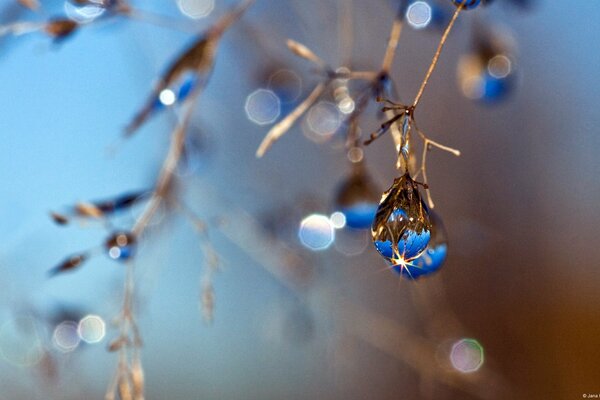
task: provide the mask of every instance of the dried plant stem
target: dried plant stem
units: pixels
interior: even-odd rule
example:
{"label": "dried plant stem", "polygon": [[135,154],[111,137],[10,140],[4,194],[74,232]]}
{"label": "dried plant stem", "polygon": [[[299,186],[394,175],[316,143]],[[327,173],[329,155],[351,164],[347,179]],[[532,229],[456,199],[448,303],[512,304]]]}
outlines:
{"label": "dried plant stem", "polygon": [[[129,262],[126,266],[126,275],[124,285],[123,302],[118,320],[120,334],[117,340],[119,344],[119,362],[115,376],[108,388],[105,396],[105,400],[113,400],[115,392],[119,392],[120,399],[143,400],[143,370],[141,362],[139,349],[142,344],[141,336],[135,318],[133,303],[135,285],[134,262]],[[183,152],[187,128],[200,91],[200,87],[183,103],[183,115],[172,133],[171,145],[161,168],[157,182],[148,204],[134,225],[132,232],[136,238],[140,238],[161,205],[168,195],[174,172]],[[129,366],[128,353],[130,346],[132,346],[132,362]]]}
{"label": "dried plant stem", "polygon": [[169,193],[169,189],[173,179],[174,173],[183,153],[186,135],[189,122],[201,88],[199,88],[183,103],[183,115],[172,133],[171,144],[166,157],[161,168],[158,179],[151,197],[141,216],[137,220],[132,230],[136,237],[140,237],[150,222]]}
{"label": "dried plant stem", "polygon": [[200,289],[201,311],[206,322],[211,323],[214,318],[214,305],[215,301],[214,297],[213,278],[214,274],[218,271],[220,262],[219,257],[216,250],[212,244],[209,234],[207,224],[195,213],[189,207],[178,201],[176,204],[177,208],[185,215],[199,235],[200,239],[200,245],[204,258],[205,263],[204,268],[204,274],[200,283]]}
{"label": "dried plant stem", "polygon": [[339,47],[339,56],[342,64],[349,65],[351,61],[354,42],[354,35],[353,28],[354,30],[353,17],[353,0],[338,0],[337,4],[338,8],[338,25]]}
{"label": "dried plant stem", "polygon": [[383,59],[381,67],[381,73],[388,73],[390,70],[393,63],[394,58],[403,26],[402,18],[399,14],[395,19],[392,26],[385,53]]}
{"label": "dried plant stem", "polygon": [[303,44],[289,38],[286,42],[288,49],[297,56],[307,60],[313,63],[322,70],[330,70],[326,62],[316,55],[313,51]]}
{"label": "dried plant stem", "polygon": [[298,118],[304,114],[318,99],[330,82],[328,80],[327,82],[319,83],[313,90],[305,100],[283,119],[271,128],[261,143],[256,153],[256,157],[261,158],[270,147],[282,136],[288,131]]}
{"label": "dried plant stem", "polygon": [[445,43],[446,43],[449,34],[463,7],[462,2],[457,8],[453,15],[451,20],[445,30],[439,43],[436,51],[423,81],[413,102],[412,107],[414,111],[420,101],[420,100],[427,85],[432,74],[435,69]]}
{"label": "dried plant stem", "polygon": [[442,150],[450,153],[456,156],[460,156],[461,154],[459,150],[441,144],[429,138],[417,127],[416,122],[412,118],[412,124],[415,130],[419,135],[423,141],[423,150],[421,160],[421,164],[419,169],[414,177],[417,178],[421,172],[423,176],[423,183],[425,184],[425,188],[428,204],[431,209],[435,207],[431,194],[429,187],[427,173],[427,156],[428,152],[432,146],[438,148]]}

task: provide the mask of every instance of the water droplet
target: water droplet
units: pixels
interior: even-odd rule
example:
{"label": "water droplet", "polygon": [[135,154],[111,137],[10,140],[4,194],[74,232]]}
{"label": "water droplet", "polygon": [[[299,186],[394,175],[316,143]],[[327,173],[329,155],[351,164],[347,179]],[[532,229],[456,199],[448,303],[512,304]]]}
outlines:
{"label": "water droplet", "polygon": [[421,255],[406,265],[404,269],[400,268],[397,272],[401,273],[407,277],[414,279],[424,275],[429,275],[439,270],[445,261],[447,255],[448,243],[446,231],[442,221],[438,214],[430,209],[429,214],[431,225],[431,237],[427,247]]}
{"label": "water droplet", "polygon": [[395,267],[404,268],[406,263],[418,257],[425,249],[429,243],[431,232],[431,224],[428,210],[419,193],[417,183],[413,181],[409,174],[405,173],[402,177],[395,179],[391,187],[383,195],[373,223],[371,232],[374,245],[380,254]]}
{"label": "water droplet", "polygon": [[124,261],[128,259],[133,255],[135,248],[136,242],[135,238],[132,233],[126,232],[116,232],[107,239],[105,243],[105,247],[108,253],[109,257],[115,260],[119,260]]}
{"label": "water droplet", "polygon": [[378,195],[379,191],[366,172],[362,165],[357,164],[348,178],[342,182],[338,190],[336,199],[336,203],[340,211],[346,216],[346,226],[355,229],[367,229],[372,225],[378,206]]}
{"label": "water droplet", "polygon": [[193,72],[183,73],[182,76],[172,82],[166,87],[160,91],[152,106],[153,111],[158,111],[163,109],[163,108],[182,103],[190,94],[200,82],[199,75]]}
{"label": "water droplet", "polygon": [[468,10],[468,9],[472,9],[478,6],[481,0],[452,0],[455,5],[458,6],[463,3],[463,9]]}
{"label": "water droplet", "polygon": [[465,96],[471,99],[486,103],[492,103],[504,99],[515,88],[517,76],[515,62],[514,40],[510,32],[505,31],[504,29],[492,26],[478,32],[474,36],[474,49],[468,54],[461,57],[458,66],[458,72],[459,84]]}

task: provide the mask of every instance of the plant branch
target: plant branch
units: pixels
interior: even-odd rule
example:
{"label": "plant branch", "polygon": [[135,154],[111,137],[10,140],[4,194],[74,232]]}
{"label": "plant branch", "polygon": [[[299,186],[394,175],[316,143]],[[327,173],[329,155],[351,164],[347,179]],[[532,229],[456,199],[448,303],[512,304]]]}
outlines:
{"label": "plant branch", "polygon": [[445,30],[439,43],[431,63],[425,77],[413,102],[412,107],[414,110],[419,103],[425,89],[432,74],[435,69],[445,43],[452,28],[460,13],[463,8],[462,2],[457,8],[453,15],[451,20]]}

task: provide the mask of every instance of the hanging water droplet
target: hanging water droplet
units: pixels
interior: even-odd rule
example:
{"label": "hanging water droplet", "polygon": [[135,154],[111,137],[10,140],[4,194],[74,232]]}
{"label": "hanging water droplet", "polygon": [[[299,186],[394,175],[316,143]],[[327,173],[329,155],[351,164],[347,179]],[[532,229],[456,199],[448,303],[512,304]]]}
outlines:
{"label": "hanging water droplet", "polygon": [[473,35],[474,46],[473,51],[460,59],[458,66],[458,75],[459,84],[465,96],[470,99],[489,104],[503,100],[508,97],[516,85],[517,73],[515,65],[516,55],[514,49],[514,40],[509,32],[497,27],[486,27],[477,29]]}
{"label": "hanging water droplet", "polygon": [[421,276],[431,274],[439,270],[445,261],[447,255],[448,245],[447,234],[442,221],[438,214],[430,209],[429,214],[431,225],[431,237],[428,246],[420,256],[413,260],[403,268],[395,267],[396,271],[409,278],[415,279]]}
{"label": "hanging water droplet", "polygon": [[116,232],[111,235],[105,242],[105,247],[108,253],[109,257],[115,260],[125,261],[126,260],[133,256],[135,250],[136,244],[135,236],[131,233],[127,232]]}
{"label": "hanging water droplet", "polygon": [[383,195],[372,226],[372,238],[377,251],[394,266],[404,267],[405,263],[418,257],[425,249],[429,243],[431,232],[431,224],[428,210],[419,193],[417,183],[413,181],[409,174],[405,173],[402,177],[395,179],[393,185]]}
{"label": "hanging water droplet", "polygon": [[378,195],[379,191],[366,172],[362,165],[356,164],[351,174],[339,187],[336,199],[336,203],[339,209],[346,217],[346,226],[355,229],[367,229],[372,225],[378,206]]}
{"label": "hanging water droplet", "polygon": [[481,1],[482,0],[452,0],[452,1],[456,6],[463,5],[463,9],[465,10],[472,9],[478,6]]}

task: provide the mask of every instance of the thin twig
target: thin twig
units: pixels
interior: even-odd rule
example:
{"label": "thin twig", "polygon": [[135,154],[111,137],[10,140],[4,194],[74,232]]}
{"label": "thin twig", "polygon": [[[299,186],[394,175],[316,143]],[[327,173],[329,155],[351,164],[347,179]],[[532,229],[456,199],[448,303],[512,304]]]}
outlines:
{"label": "thin twig", "polygon": [[451,20],[445,30],[439,43],[431,63],[425,77],[413,102],[412,107],[414,109],[416,108],[421,98],[431,76],[434,71],[443,48],[445,43],[452,28],[460,13],[463,8],[463,3],[461,3],[457,8],[453,15]]}
{"label": "thin twig", "polygon": [[402,17],[401,15],[397,15],[393,23],[386,49],[382,63],[381,68],[381,72],[388,73],[390,70],[393,63],[394,58],[403,26]]}
{"label": "thin twig", "polygon": [[330,70],[326,62],[319,57],[310,49],[306,45],[291,39],[286,40],[286,44],[289,50],[296,55],[313,63],[317,66],[322,70]]}
{"label": "thin twig", "polygon": [[300,104],[289,114],[270,129],[261,143],[256,153],[256,157],[259,158],[263,157],[267,150],[282,136],[292,127],[296,120],[306,112],[318,99],[328,85],[329,81],[318,84],[304,101]]}

